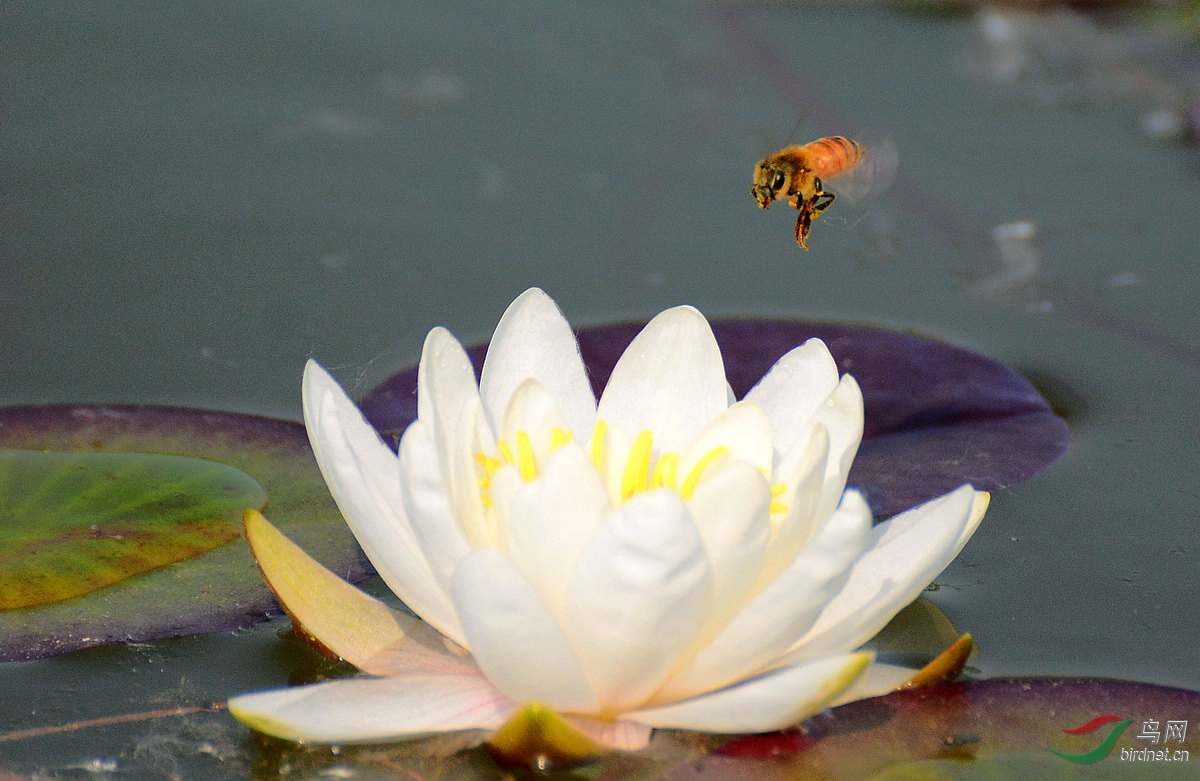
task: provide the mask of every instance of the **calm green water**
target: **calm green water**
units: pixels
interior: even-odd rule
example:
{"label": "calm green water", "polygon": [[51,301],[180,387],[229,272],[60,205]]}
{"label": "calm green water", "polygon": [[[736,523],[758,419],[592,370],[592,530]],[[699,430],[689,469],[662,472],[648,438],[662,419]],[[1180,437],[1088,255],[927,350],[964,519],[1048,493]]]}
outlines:
{"label": "calm green water", "polygon": [[[1147,136],[1140,121],[1196,78],[1197,53],[1137,25],[1112,32],[1072,17],[990,19],[823,6],[593,5],[530,3],[486,10],[453,3],[417,10],[388,3],[194,4],[7,3],[0,11],[3,177],[0,216],[0,404],[99,401],[179,404],[298,418],[301,366],[312,355],[360,393],[416,356],[427,328],[444,323],[466,340],[485,339],[509,300],[531,284],[544,287],[579,325],[648,315],[687,302],[711,315],[770,314],[857,321],[917,330],[975,349],[1023,370],[1068,412],[1076,441],[1069,455],[1043,475],[995,497],[986,522],[930,598],[980,643],[979,673],[1108,676],[1199,688],[1200,605],[1196,583],[1200,479],[1195,401],[1200,396],[1199,195],[1196,149]],[[93,651],[43,662],[0,665],[0,732],[209,699],[286,681],[294,666],[276,636],[280,622],[243,633]],[[748,192],[754,162],[787,141],[798,121],[798,140],[839,133],[893,144],[900,163],[893,186],[856,203],[841,199],[814,225],[808,254],[794,247],[790,209],[758,210]],[[63,768],[130,752],[155,736],[138,725],[0,745],[0,772]],[[192,773],[245,759],[246,733],[219,713],[198,721],[186,747]],[[996,243],[993,227],[1021,219],[1034,224],[1033,238]]]}

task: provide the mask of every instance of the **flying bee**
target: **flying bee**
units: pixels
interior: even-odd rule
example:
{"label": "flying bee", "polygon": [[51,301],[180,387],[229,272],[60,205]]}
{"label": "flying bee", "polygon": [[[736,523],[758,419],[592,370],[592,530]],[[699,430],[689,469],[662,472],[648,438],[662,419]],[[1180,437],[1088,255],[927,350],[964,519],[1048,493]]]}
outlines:
{"label": "flying bee", "polygon": [[776,198],[787,198],[789,205],[799,211],[795,231],[795,240],[801,248],[807,250],[806,240],[812,221],[834,202],[835,194],[825,190],[823,180],[847,173],[859,166],[866,157],[866,151],[860,143],[841,136],[830,136],[799,146],[789,146],[763,159],[756,165],[751,193],[756,199],[760,208],[767,209]]}

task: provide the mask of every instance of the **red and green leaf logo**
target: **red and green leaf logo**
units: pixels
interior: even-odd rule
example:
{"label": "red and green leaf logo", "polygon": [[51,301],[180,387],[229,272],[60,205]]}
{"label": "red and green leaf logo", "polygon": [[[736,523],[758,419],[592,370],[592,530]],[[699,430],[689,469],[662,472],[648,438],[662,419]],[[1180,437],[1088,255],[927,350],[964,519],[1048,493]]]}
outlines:
{"label": "red and green leaf logo", "polygon": [[1120,719],[1117,715],[1105,714],[1094,718],[1079,727],[1061,730],[1065,733],[1075,735],[1091,733],[1108,724],[1117,722],[1102,742],[1094,748],[1085,752],[1074,754],[1061,752],[1047,748],[1050,752],[1073,763],[1084,764],[1095,763],[1107,756],[1125,728],[1131,723],[1132,719]]}

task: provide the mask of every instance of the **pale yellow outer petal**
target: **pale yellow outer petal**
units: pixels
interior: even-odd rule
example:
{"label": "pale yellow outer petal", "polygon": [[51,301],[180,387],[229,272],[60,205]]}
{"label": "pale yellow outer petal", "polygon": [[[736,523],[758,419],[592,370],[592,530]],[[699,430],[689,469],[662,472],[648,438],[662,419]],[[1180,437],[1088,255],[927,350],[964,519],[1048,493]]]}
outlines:
{"label": "pale yellow outer petal", "polygon": [[453,654],[445,644],[441,636],[418,618],[393,609],[342,580],[309,556],[254,510],[247,510],[244,517],[247,539],[265,578],[278,599],[300,630],[340,658],[367,672],[379,674],[395,672],[400,658],[423,668],[470,673],[476,669],[470,658]]}

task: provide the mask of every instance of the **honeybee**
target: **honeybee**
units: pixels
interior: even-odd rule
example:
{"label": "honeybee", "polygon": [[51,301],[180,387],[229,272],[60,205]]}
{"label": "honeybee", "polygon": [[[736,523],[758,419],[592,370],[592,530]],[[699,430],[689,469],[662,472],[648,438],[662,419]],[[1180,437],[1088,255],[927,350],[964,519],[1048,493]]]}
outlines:
{"label": "honeybee", "polygon": [[860,143],[842,136],[830,136],[799,146],[789,146],[763,159],[756,165],[751,193],[756,199],[760,208],[767,209],[775,199],[786,197],[790,206],[799,211],[795,231],[795,240],[800,248],[808,250],[806,240],[812,221],[834,202],[835,194],[825,190],[823,180],[847,173],[859,166],[866,157],[866,151]]}

